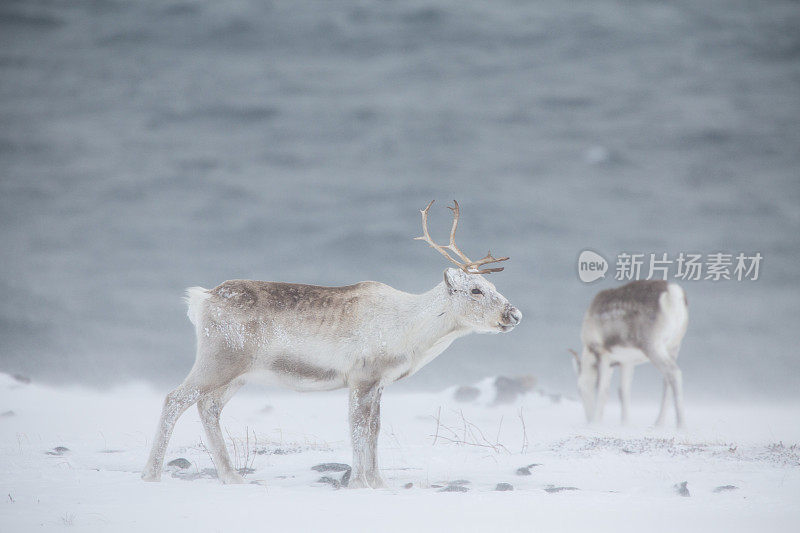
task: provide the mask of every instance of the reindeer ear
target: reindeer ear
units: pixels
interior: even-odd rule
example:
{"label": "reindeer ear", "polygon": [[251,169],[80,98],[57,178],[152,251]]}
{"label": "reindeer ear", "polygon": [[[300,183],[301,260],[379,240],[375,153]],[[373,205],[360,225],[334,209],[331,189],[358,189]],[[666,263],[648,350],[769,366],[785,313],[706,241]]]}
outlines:
{"label": "reindeer ear", "polygon": [[457,290],[457,288],[461,283],[463,274],[460,269],[453,268],[449,268],[444,271],[444,281],[449,291],[453,291]]}
{"label": "reindeer ear", "polygon": [[443,277],[444,279],[445,284],[450,291],[454,290],[453,289],[453,281],[450,272],[451,269],[445,269]]}
{"label": "reindeer ear", "polygon": [[571,354],[573,358],[572,363],[574,368],[576,372],[579,372],[580,366],[580,359],[578,354],[575,350],[571,349],[567,349]]}

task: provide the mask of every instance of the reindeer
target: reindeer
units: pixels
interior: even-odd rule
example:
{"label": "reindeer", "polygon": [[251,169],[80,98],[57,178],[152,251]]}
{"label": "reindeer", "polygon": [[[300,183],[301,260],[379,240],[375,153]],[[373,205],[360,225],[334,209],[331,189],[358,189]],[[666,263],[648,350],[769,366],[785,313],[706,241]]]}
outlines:
{"label": "reindeer", "polygon": [[196,331],[197,351],[194,365],[182,384],[166,395],[151,452],[141,477],[147,481],[160,481],[166,449],[176,420],[196,402],[215,466],[222,483],[243,483],[243,478],[232,466],[220,427],[220,415],[225,403],[250,378],[304,392],[349,388],[349,421],[353,452],[353,472],[349,486],[376,488],[386,486],[378,470],[377,443],[380,426],[380,404],[383,387],[415,373],[446,349],[456,339],[472,332],[489,333],[508,332],[521,322],[522,314],[482,275],[502,271],[504,267],[485,267],[509,258],[494,258],[490,252],[482,259],[473,262],[454,244],[460,206],[455,202],[449,245],[437,245],[429,236],[426,219],[433,200],[422,211],[423,240],[458,267],[445,269],[443,281],[427,292],[416,296],[370,280],[349,286],[331,287],[245,280],[229,280],[210,290],[199,287],[187,289],[188,316]]}
{"label": "reindeer", "polygon": [[688,310],[685,292],[677,284],[656,280],[634,281],[620,287],[599,292],[592,301],[584,319],[581,333],[583,348],[581,356],[572,350],[579,388],[587,420],[592,423],[601,420],[611,377],[612,368],[618,366],[620,370],[620,384],[619,393],[622,411],[622,423],[626,424],[629,419],[631,385],[635,365],[650,361],[663,375],[663,390],[660,412],[656,421],[657,426],[664,425],[670,392],[673,394],[678,428],[683,428],[685,423],[682,392],[682,374],[676,363],[681,343],[686,331],[688,320]]}

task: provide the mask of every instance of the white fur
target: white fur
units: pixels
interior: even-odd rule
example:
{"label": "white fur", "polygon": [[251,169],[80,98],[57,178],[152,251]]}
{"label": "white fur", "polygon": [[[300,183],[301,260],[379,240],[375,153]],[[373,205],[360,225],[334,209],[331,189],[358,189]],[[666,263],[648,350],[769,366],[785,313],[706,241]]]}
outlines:
{"label": "white fur", "polygon": [[184,299],[187,304],[187,315],[191,323],[197,327],[201,319],[201,314],[204,302],[208,299],[210,295],[206,289],[198,286],[187,288]]}

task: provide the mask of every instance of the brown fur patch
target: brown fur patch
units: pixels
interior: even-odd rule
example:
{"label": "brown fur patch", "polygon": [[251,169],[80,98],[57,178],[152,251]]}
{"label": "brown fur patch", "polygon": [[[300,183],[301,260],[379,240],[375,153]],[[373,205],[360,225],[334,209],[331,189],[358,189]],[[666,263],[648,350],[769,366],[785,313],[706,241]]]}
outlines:
{"label": "brown fur patch", "polygon": [[[660,311],[660,296],[668,290],[668,282],[661,280],[637,280],[617,288],[605,290],[598,293],[590,305],[589,312],[602,320],[605,315],[606,319],[602,349],[608,351],[617,346],[638,348],[646,350],[652,341],[650,337],[652,325],[657,318]],[[602,348],[595,345],[595,349]]]}
{"label": "brown fur patch", "polygon": [[278,357],[271,362],[270,366],[272,370],[280,374],[284,374],[317,381],[331,381],[335,379],[339,376],[338,372],[334,369],[325,368],[304,362],[300,360],[287,357]]}
{"label": "brown fur patch", "polygon": [[659,308],[659,299],[662,293],[667,290],[667,282],[662,280],[637,280],[617,288],[605,290],[598,293],[592,302],[589,310],[593,314],[601,314],[614,310],[623,309],[627,311],[638,312],[646,311],[653,312]]}
{"label": "brown fur patch", "polygon": [[353,313],[365,288],[375,282],[363,282],[353,285],[337,287],[328,287],[300,284],[246,280],[229,280],[209,291],[219,305],[227,304],[246,309],[254,308],[265,313],[294,310],[314,312],[331,309],[335,309],[341,318],[347,317]]}

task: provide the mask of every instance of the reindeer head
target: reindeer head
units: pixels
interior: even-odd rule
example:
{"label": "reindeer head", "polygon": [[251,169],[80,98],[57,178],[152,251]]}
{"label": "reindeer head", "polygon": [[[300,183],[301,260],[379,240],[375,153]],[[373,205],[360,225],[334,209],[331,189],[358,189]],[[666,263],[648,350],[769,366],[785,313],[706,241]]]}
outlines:
{"label": "reindeer head", "polygon": [[[494,333],[510,331],[521,321],[522,313],[510,304],[506,298],[498,292],[493,284],[484,278],[482,274],[502,271],[504,267],[480,268],[484,265],[508,260],[508,257],[494,258],[490,252],[483,258],[477,261],[470,260],[455,244],[455,236],[460,212],[458,203],[454,200],[454,207],[449,207],[454,215],[449,244],[445,246],[438,245],[430,237],[427,226],[427,216],[433,200],[422,212],[423,236],[415,238],[423,240],[460,268],[448,268],[444,274],[444,282],[447,289],[453,316],[460,325],[479,333]],[[451,256],[448,250],[454,253],[461,261]]]}
{"label": "reindeer head", "polygon": [[577,380],[577,387],[581,397],[587,420],[591,422],[594,416],[595,400],[599,384],[598,381],[598,363],[597,358],[590,350],[584,350],[582,354],[578,354],[574,349],[568,349],[572,357],[572,364],[576,374]]}

